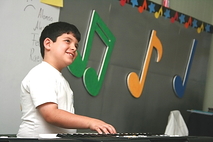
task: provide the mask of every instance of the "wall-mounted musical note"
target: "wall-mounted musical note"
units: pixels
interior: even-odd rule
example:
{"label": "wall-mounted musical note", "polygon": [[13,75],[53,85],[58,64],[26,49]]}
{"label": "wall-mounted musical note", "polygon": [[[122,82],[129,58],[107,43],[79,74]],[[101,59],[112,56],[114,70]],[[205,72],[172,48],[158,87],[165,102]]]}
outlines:
{"label": "wall-mounted musical note", "polygon": [[142,6],[140,6],[138,7],[138,11],[141,13],[145,10],[147,9],[147,0],[144,0]]}
{"label": "wall-mounted musical note", "polygon": [[173,82],[173,88],[176,95],[180,98],[182,98],[184,94],[187,82],[187,81],[189,74],[192,62],[193,57],[194,55],[197,42],[194,38],[192,45],[192,46],[189,57],[185,72],[185,74],[183,80],[183,82],[181,78],[181,77],[177,75],[175,77],[174,75]]}
{"label": "wall-mounted musical note", "polygon": [[158,17],[163,15],[163,8],[162,5],[158,12],[155,12],[154,16],[155,14],[155,18],[160,18]]}
{"label": "wall-mounted musical note", "polygon": [[130,72],[127,78],[127,83],[129,90],[131,93],[135,98],[139,98],[141,95],[144,87],[145,81],[147,75],[148,69],[150,62],[151,56],[154,48],[156,49],[157,53],[157,61],[158,63],[161,59],[162,58],[163,50],[161,42],[157,36],[155,30],[152,30],[152,31],[149,42],[148,46],[144,63],[140,78],[139,77],[135,72]]}
{"label": "wall-mounted musical note", "polygon": [[185,25],[184,23],[185,28],[187,28],[192,25],[192,18],[190,16],[187,23],[186,21]]}
{"label": "wall-mounted musical note", "polygon": [[120,0],[120,5],[123,6],[127,3],[129,3],[129,0]]}
{"label": "wall-mounted musical note", "polygon": [[[84,47],[82,58],[79,52],[77,57],[74,62],[70,65],[68,67],[71,73],[77,77],[81,77],[83,74],[83,81],[86,88],[89,93],[93,96],[97,96],[100,90],[103,83],[108,66],[112,51],[114,47],[115,39],[114,35],[113,35],[109,29],[102,20],[95,10],[93,10],[87,35]],[[92,45],[95,33],[97,33],[98,34],[100,38],[106,46],[105,54],[104,55],[100,65],[99,71],[97,74],[96,70],[90,67],[86,69],[87,64],[92,47]]]}
{"label": "wall-mounted musical note", "polygon": [[173,16],[170,20],[172,24],[173,23],[177,20],[178,20],[178,12],[176,12],[174,16],[174,18]]}
{"label": "wall-mounted musical note", "polygon": [[197,32],[200,33],[204,30],[204,24],[202,23],[200,27],[197,28]]}

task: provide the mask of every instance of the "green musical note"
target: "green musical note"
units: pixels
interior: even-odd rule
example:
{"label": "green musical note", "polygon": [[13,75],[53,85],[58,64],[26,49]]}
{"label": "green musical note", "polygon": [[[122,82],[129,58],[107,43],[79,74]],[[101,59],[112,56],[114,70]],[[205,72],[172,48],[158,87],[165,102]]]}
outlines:
{"label": "green musical note", "polygon": [[[90,22],[89,28],[84,47],[83,55],[81,56],[79,52],[78,51],[78,55],[75,60],[72,64],[68,66],[68,68],[73,75],[77,77],[82,77],[83,75],[83,81],[86,88],[89,93],[93,96],[97,96],[102,86],[105,76],[108,66],[110,60],[111,54],[113,50],[115,42],[115,37],[109,29],[102,20],[95,10],[93,10]],[[86,68],[89,57],[92,47],[92,45],[95,33],[97,33],[98,34],[100,38],[106,46],[105,54],[104,54],[99,70],[97,74],[96,70],[90,67]]]}

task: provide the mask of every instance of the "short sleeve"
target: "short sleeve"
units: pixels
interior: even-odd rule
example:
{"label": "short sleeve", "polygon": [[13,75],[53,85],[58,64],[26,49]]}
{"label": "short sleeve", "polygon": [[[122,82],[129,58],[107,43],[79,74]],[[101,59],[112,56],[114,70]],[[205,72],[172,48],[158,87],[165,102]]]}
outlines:
{"label": "short sleeve", "polygon": [[56,90],[57,84],[56,79],[49,74],[42,74],[44,75],[39,74],[42,76],[35,76],[31,79],[29,83],[30,87],[30,93],[34,106],[36,107],[45,103],[50,102],[57,103],[57,94]]}

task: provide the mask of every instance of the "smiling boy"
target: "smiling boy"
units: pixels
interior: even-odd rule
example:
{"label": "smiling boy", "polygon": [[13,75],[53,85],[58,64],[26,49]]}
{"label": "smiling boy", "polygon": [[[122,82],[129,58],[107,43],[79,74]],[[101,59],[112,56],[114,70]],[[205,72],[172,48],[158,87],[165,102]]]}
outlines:
{"label": "smiling boy", "polygon": [[39,134],[46,134],[69,133],[75,133],[77,129],[90,129],[98,132],[99,133],[117,133],[113,126],[98,119],[88,117],[80,115],[74,114],[73,99],[73,93],[68,83],[61,73],[62,69],[68,66],[73,62],[77,55],[78,42],[79,42],[81,37],[80,33],[77,28],[73,25],[65,22],[55,22],[45,27],[41,34],[40,41],[40,51],[43,58],[42,62],[31,70],[23,80],[21,84],[21,92],[20,96],[22,111],[22,122],[18,132],[17,137],[39,137]]}

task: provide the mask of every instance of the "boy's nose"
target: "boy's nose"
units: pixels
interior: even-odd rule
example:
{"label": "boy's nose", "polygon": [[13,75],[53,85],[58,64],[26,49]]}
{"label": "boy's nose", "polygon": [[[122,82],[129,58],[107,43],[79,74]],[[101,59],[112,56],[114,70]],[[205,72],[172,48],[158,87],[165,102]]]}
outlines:
{"label": "boy's nose", "polygon": [[71,45],[70,48],[75,51],[78,49],[74,46],[72,45]]}

